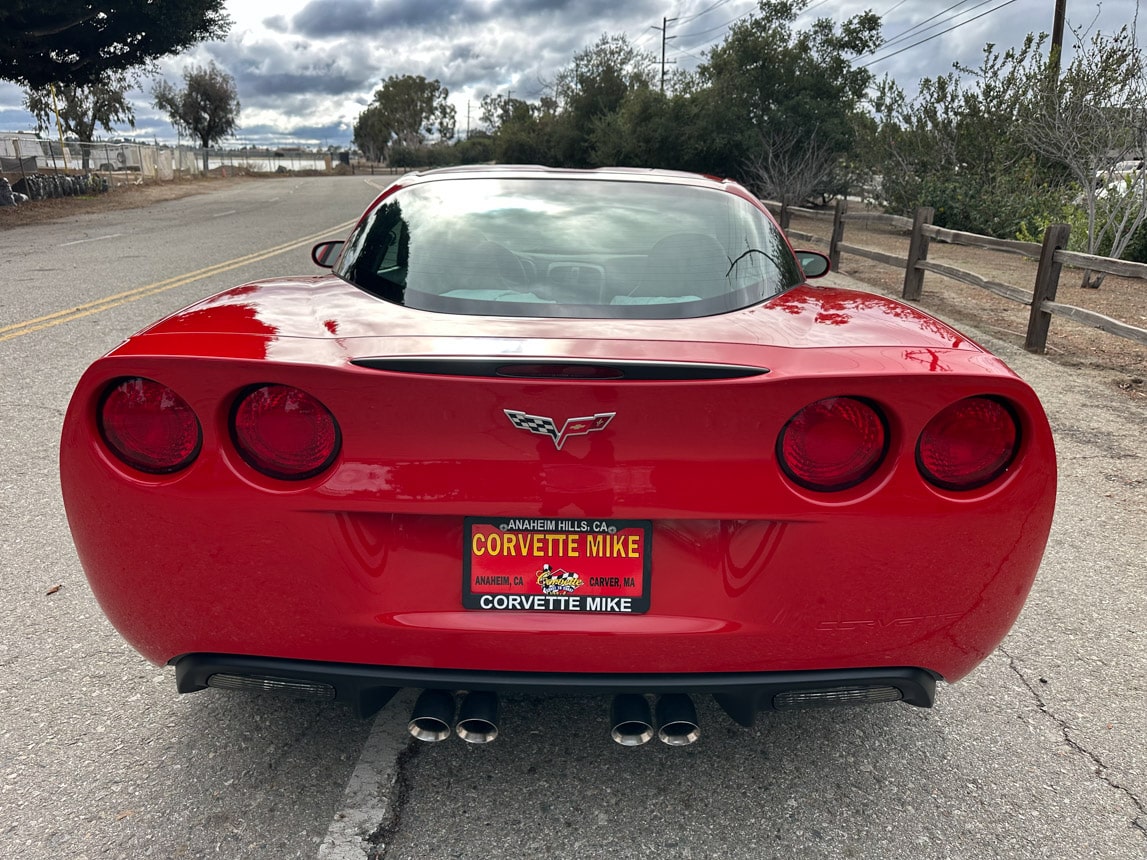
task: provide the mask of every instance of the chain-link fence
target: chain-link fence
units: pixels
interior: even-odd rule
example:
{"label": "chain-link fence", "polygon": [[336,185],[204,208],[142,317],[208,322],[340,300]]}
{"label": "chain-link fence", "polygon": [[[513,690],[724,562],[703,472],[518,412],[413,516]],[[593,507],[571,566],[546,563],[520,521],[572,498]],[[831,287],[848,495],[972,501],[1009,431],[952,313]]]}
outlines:
{"label": "chain-link fence", "polygon": [[300,172],[305,171],[326,172],[332,170],[332,155],[294,148],[245,147],[207,150],[181,145],[148,144],[126,141],[98,141],[94,142],[49,140],[30,133],[0,133],[0,178],[8,180],[13,191],[33,199],[104,190],[119,182],[136,180],[167,181],[204,174]]}

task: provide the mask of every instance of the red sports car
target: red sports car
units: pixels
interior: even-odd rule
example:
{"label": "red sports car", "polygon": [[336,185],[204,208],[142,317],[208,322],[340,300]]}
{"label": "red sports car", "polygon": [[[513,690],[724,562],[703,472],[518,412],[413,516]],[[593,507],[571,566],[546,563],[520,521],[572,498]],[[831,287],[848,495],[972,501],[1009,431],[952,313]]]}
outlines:
{"label": "red sports car", "polygon": [[794,251],[761,203],[736,183],[671,172],[493,167],[442,170],[405,176],[379,195],[347,239],[319,244],[311,256],[330,273],[245,284],[194,304],[138,333],[91,366],[77,386],[64,424],[60,470],[69,523],[92,589],[112,623],[149,661],[175,666],[178,689],[260,689],[341,700],[370,715],[402,687],[423,690],[410,723],[417,737],[489,740],[496,734],[499,691],[612,693],[616,740],[688,743],[698,735],[691,695],[712,694],[732,718],[748,726],[758,711],[898,700],[929,707],[938,680],[959,680],[999,645],[1022,607],[1044,552],[1055,500],[1055,457],[1048,422],[1034,392],[999,360],[960,333],[911,307],[875,295],[806,283],[828,271],[823,255]]}

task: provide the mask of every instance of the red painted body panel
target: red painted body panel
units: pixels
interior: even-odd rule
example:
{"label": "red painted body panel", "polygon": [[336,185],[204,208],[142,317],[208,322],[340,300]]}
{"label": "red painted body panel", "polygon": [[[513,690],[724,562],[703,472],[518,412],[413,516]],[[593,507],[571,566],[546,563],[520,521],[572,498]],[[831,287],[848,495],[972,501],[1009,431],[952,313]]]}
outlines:
{"label": "red painted body panel", "polygon": [[[801,286],[754,308],[704,319],[612,321],[459,317],[390,306],[331,276],[267,282],[235,288],[164,319],[95,363],[80,380],[65,420],[60,459],[64,498],[79,554],[102,609],[130,643],[157,664],[201,652],[410,667],[568,673],[703,673],[916,665],[954,681],[997,647],[1020,610],[1042,558],[1055,502],[1055,459],[1048,423],[1033,391],[998,360],[941,322],[888,299],[843,290]],[[469,516],[639,519],[653,521],[651,608],[644,616],[462,610],[463,518]],[[296,484],[259,476],[237,455],[226,427],[232,403],[245,386],[266,381],[296,385],[320,398],[341,424],[343,447],[331,471]],[[838,395],[866,398],[886,415],[891,449],[876,475],[854,488],[829,495],[802,490],[783,476],[774,452],[786,419],[813,400]],[[95,424],[99,399],[111,379],[138,374],[170,386],[193,407],[203,426],[203,451],[189,468],[171,477],[135,474],[107,451]],[[928,485],[916,469],[913,446],[925,423],[955,399],[985,394],[1006,399],[1021,422],[1022,450],[1004,477],[980,490],[954,494]],[[524,357],[724,363],[769,369],[763,376],[697,381],[550,381],[400,373],[353,366],[351,359],[395,356]],[[556,419],[616,412],[607,430],[554,443],[511,426],[506,408]]]}

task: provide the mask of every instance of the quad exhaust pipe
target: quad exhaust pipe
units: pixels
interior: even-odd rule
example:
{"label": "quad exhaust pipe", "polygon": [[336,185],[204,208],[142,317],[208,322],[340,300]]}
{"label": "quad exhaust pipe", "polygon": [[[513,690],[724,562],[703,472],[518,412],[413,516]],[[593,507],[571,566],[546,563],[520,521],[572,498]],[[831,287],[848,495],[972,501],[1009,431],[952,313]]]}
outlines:
{"label": "quad exhaust pipe", "polygon": [[611,707],[611,735],[614,741],[623,746],[640,746],[651,740],[655,732],[662,742],[671,746],[683,746],[691,744],[699,738],[700,732],[695,706],[690,697],[684,694],[667,694],[658,698],[656,710],[656,724],[645,695],[636,694],[618,694],[613,700]]}
{"label": "quad exhaust pipe", "polygon": [[[455,734],[468,743],[485,744],[493,741],[498,737],[500,704],[497,693],[490,691],[473,691],[466,693],[459,708],[454,693],[444,690],[426,689],[419,694],[411,713],[407,728],[413,737],[423,742],[440,742]],[[610,710],[611,738],[621,746],[640,746],[651,740],[655,734],[664,743],[670,746],[687,746],[699,739],[700,731],[695,705],[690,697],[684,694],[665,694],[657,699],[655,716],[645,695],[625,692],[614,697]]]}
{"label": "quad exhaust pipe", "polygon": [[[419,695],[412,710],[407,729],[413,737],[424,742],[439,742],[447,739],[455,732],[467,743],[482,744],[492,742],[498,735],[499,700],[496,693],[485,691],[468,692],[465,696],[459,709],[456,704],[455,696],[449,691],[426,689]],[[456,711],[459,717],[455,723]]]}

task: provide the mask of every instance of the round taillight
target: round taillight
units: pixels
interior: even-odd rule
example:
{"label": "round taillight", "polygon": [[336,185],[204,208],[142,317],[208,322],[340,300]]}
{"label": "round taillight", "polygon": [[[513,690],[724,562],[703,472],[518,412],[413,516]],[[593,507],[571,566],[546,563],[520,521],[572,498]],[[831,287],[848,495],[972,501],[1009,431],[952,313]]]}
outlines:
{"label": "round taillight", "polygon": [[951,490],[970,490],[986,485],[1004,473],[1015,457],[1019,442],[1019,428],[1011,410],[1001,402],[989,397],[977,396],[958,401],[944,409],[929,422],[920,436],[917,447],[917,464],[924,478],[938,487]]}
{"label": "round taillight", "polygon": [[238,452],[253,468],[271,477],[289,480],[299,480],[311,477],[323,471],[334,461],[340,446],[340,431],[333,415],[317,398],[298,388],[276,384],[266,384],[249,390],[238,401],[232,414],[232,433]]}
{"label": "round taillight", "polygon": [[195,459],[201,447],[202,435],[198,418],[188,403],[167,386],[146,378],[134,377],[117,380],[105,392],[99,410],[99,429],[109,449],[123,462],[135,469],[152,474],[169,474],[185,468]]}
{"label": "round taillight", "polygon": [[820,400],[806,406],[789,419],[780,435],[777,446],[780,463],[786,474],[801,487],[822,492],[838,491],[857,485],[872,475],[880,464],[888,447],[888,436],[884,420],[874,407],[863,401],[852,397],[833,397]]}

